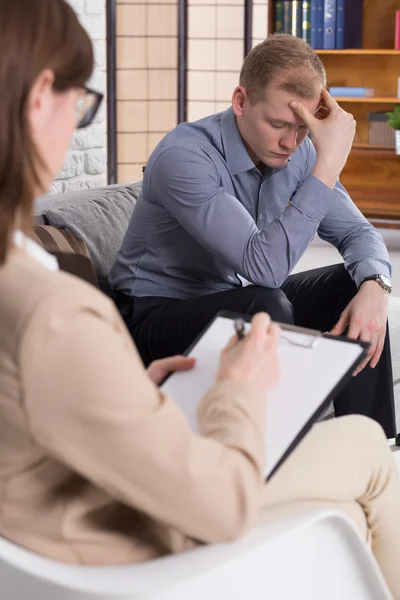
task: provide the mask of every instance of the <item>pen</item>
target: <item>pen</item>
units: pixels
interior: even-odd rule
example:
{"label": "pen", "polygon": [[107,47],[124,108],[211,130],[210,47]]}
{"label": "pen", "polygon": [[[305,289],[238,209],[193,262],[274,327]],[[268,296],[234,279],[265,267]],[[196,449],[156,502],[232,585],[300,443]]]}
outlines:
{"label": "pen", "polygon": [[236,334],[239,340],[242,340],[245,336],[245,322],[243,319],[239,318],[234,320],[234,325]]}

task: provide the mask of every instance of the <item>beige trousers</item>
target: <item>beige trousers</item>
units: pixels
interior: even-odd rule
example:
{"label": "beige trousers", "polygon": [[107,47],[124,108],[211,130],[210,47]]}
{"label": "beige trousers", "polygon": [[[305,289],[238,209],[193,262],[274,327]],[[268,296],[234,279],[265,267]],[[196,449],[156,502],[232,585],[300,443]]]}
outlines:
{"label": "beige trousers", "polygon": [[[369,533],[373,551],[394,597],[400,599],[400,478],[383,430],[377,423],[365,417],[353,415],[316,424],[309,433],[266,485],[263,491],[262,504],[269,507],[296,502],[315,501],[326,506],[331,505],[347,514],[357,525],[364,537]],[[268,511],[261,511],[259,523],[268,521]]]}

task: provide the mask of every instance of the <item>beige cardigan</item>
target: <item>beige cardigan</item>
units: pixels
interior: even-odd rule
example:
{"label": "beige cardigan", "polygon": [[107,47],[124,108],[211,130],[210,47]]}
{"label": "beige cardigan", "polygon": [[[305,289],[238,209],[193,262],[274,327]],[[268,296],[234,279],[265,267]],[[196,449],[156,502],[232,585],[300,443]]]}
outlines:
{"label": "beige cardigan", "polygon": [[222,541],[237,537],[253,524],[260,505],[263,476],[265,405],[265,400],[250,387],[226,381],[216,384],[203,399],[199,412],[200,436],[194,434],[176,405],[149,380],[129,335],[112,302],[93,287],[67,274],[48,270],[30,257],[14,253],[0,270],[0,535],[36,552],[65,562],[87,564],[107,564],[130,563],[189,548],[196,544]]}

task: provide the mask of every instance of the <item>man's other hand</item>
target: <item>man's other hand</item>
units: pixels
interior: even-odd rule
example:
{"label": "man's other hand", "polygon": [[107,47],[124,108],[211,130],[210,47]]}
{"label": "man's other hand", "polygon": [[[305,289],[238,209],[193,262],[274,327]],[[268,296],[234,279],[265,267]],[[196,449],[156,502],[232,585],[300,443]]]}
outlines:
{"label": "man's other hand", "polygon": [[333,328],[331,332],[332,335],[341,335],[348,326],[347,338],[356,339],[371,343],[367,356],[352,375],[356,376],[370,362],[371,368],[375,368],[379,360],[383,350],[386,332],[388,309],[388,292],[384,290],[374,281],[366,281],[355,296],[342,313],[338,322]]}

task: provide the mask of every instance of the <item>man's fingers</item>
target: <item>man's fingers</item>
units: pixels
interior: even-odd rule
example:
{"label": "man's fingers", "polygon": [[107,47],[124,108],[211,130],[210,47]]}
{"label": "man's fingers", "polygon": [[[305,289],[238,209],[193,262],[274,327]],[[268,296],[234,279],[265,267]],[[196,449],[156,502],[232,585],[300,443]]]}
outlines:
{"label": "man's fingers", "polygon": [[316,117],[318,120],[322,120],[326,118],[329,114],[329,110],[324,106],[320,106],[318,113],[316,116]]}
{"label": "man's fingers", "polygon": [[[351,320],[350,319],[349,329],[347,335],[350,339],[352,339],[356,340],[360,338],[361,333],[361,327],[359,323],[357,323],[355,319]],[[362,337],[361,335],[361,339],[364,341],[369,341],[371,336],[367,337]]]}
{"label": "man's fingers", "polygon": [[372,341],[371,340],[369,349],[368,349],[366,357],[364,359],[357,368],[353,374],[353,376],[357,375],[367,366],[370,361],[372,356],[375,354],[376,348],[376,342]]}
{"label": "man's fingers", "polygon": [[357,336],[360,339],[370,344],[370,345],[367,351],[367,355],[357,368],[353,374],[356,375],[362,371],[367,365],[371,360],[371,358],[375,355],[377,347],[378,340],[378,336],[372,336],[367,333],[362,334]]}
{"label": "man's fingers", "polygon": [[337,102],[325,88],[323,88],[321,94],[323,102],[325,106],[329,111],[330,112],[333,110],[340,108]]}
{"label": "man's fingers", "polygon": [[318,121],[302,103],[298,101],[290,101],[289,106],[302,120],[307,126],[310,130],[314,123]]}
{"label": "man's fingers", "polygon": [[374,369],[377,365],[379,361],[383,351],[385,338],[385,333],[379,335],[379,337],[377,342],[375,351],[373,357],[371,358],[370,367]]}
{"label": "man's fingers", "polygon": [[335,326],[332,329],[330,333],[333,335],[341,335],[345,329],[347,327],[349,318],[347,313],[343,312]]}
{"label": "man's fingers", "polygon": [[370,357],[368,355],[362,362],[352,374],[354,376],[358,375],[365,367],[368,363],[370,361]]}

